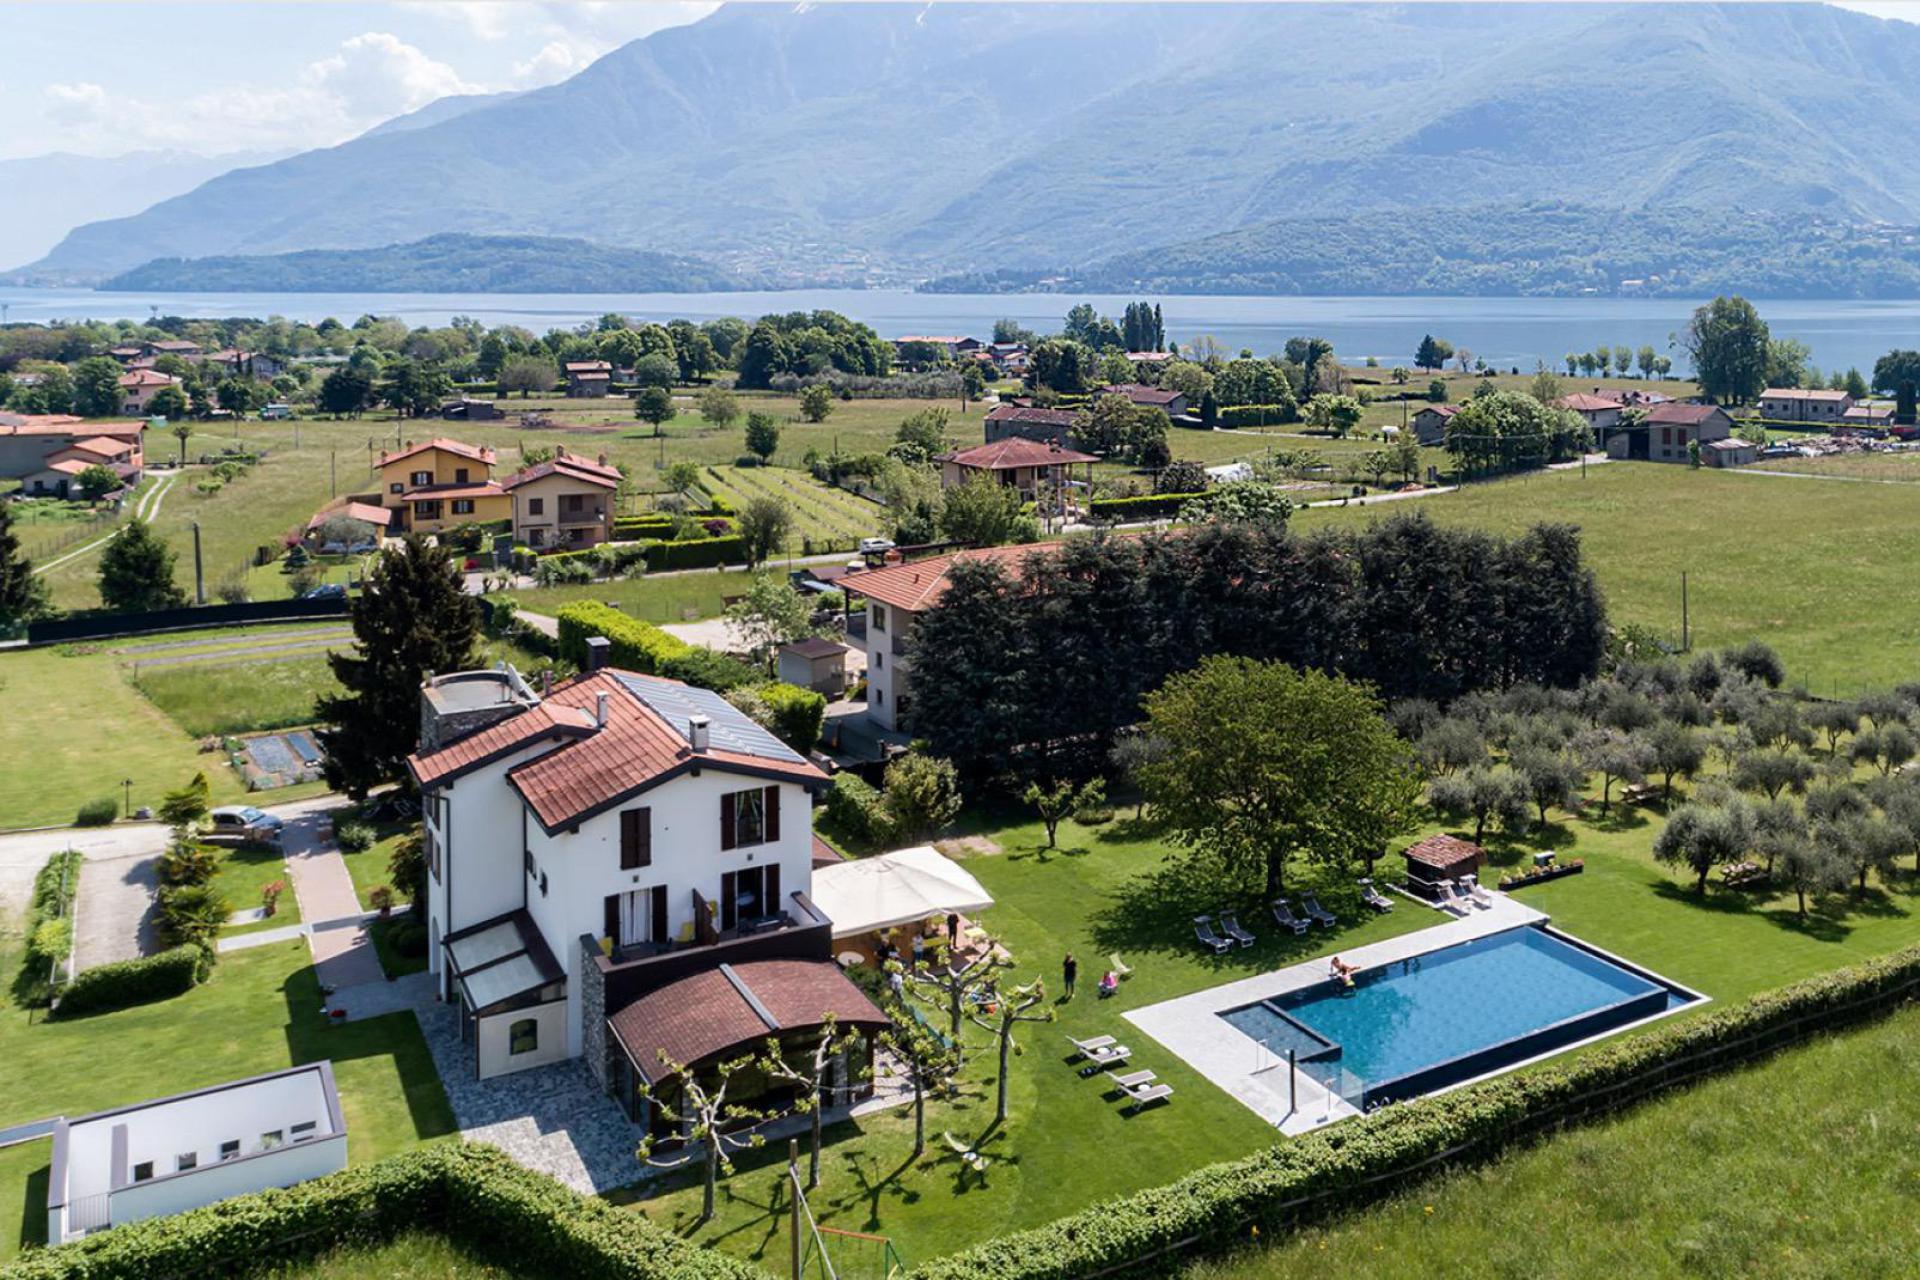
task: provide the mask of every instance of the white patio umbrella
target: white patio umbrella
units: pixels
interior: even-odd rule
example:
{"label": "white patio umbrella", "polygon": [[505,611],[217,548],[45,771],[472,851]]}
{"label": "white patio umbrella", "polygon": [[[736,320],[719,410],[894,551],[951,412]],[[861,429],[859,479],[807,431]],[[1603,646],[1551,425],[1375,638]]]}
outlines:
{"label": "white patio umbrella", "polygon": [[868,858],[851,860],[814,869],[811,900],[833,923],[833,938],[844,938],[957,912],[966,913],[992,907],[994,900],[973,876],[930,846],[916,846]]}

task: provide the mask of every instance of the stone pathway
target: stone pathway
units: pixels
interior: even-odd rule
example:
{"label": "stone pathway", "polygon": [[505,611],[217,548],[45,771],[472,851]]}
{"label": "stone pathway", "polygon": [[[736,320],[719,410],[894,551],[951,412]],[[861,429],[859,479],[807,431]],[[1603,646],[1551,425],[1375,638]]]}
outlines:
{"label": "stone pathway", "polygon": [[307,934],[307,927],[299,923],[276,928],[223,937],[216,941],[216,951],[224,953],[304,938]]}
{"label": "stone pathway", "polygon": [[337,991],[367,983],[384,982],[384,972],[366,930],[367,916],[362,909],[342,855],[332,840],[331,819],[315,812],[288,822],[283,832],[283,845],[291,885],[298,900],[320,985]]}
{"label": "stone pathway", "polygon": [[159,950],[154,908],[158,886],[155,856],[137,856],[106,860],[88,860],[82,864],[80,891],[76,906],[75,931],[75,970],[80,971],[108,963],[135,959]]}

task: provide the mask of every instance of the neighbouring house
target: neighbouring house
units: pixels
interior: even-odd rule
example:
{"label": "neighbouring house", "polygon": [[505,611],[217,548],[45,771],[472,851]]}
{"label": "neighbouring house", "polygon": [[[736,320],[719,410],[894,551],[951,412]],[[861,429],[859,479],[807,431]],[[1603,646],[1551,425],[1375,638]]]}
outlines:
{"label": "neighbouring house", "polygon": [[574,398],[596,398],[608,396],[611,390],[612,366],[607,361],[571,361],[564,365],[568,396]]}
{"label": "neighbouring house", "polygon": [[1187,407],[1186,397],[1180,392],[1134,383],[1108,385],[1098,388],[1098,395],[1121,395],[1137,406],[1163,409],[1171,418],[1185,414]]}
{"label": "neighbouring house", "polygon": [[1596,392],[1590,393],[1575,393],[1558,398],[1551,403],[1553,407],[1569,410],[1579,415],[1593,431],[1597,440],[1605,432],[1619,424],[1623,411],[1621,401]]}
{"label": "neighbouring house", "polygon": [[[510,668],[437,677],[422,690],[422,747],[408,765],[421,789],[428,868],[429,971],[439,999],[456,1004],[477,1079],[576,1058],[640,1128],[663,1136],[677,1131],[653,1099],[672,1096],[676,1078],[665,1062],[700,1073],[778,1041],[788,1053],[811,1052],[828,1020],[859,1039],[831,1068],[834,1087],[868,1093],[874,1036],[887,1020],[832,960],[832,922],[809,900],[813,862],[812,805],[828,777],[716,693],[606,666],[607,640],[592,638],[584,673],[538,695]],[[778,1081],[736,1075],[729,1101],[776,1107],[788,1098]]]}
{"label": "neighbouring house", "polygon": [[946,589],[948,569],[958,560],[992,561],[1017,576],[1029,555],[1057,549],[1059,543],[983,548],[886,565],[878,569],[846,574],[839,582],[851,609],[857,597],[865,606],[864,644],[868,687],[868,717],[880,730],[906,733],[911,716],[905,674],[910,665],[910,636],[918,615],[935,604]]}
{"label": "neighbouring house", "polygon": [[264,353],[244,352],[237,349],[229,348],[207,354],[201,358],[203,364],[219,366],[221,377],[242,377],[260,381],[270,381],[284,371],[285,363],[278,358]]}
{"label": "neighbouring house", "polygon": [[1441,404],[1424,407],[1411,416],[1410,424],[1420,445],[1426,447],[1441,447],[1445,445],[1448,426],[1453,416],[1459,412],[1459,406],[1451,404]]}
{"label": "neighbouring house", "polygon": [[90,421],[71,415],[23,415],[0,411],[0,478],[20,480],[23,493],[60,498],[73,497],[76,478],[90,466],[101,465],[113,470],[127,486],[137,485],[144,468],[143,445],[144,422]]}
{"label": "neighbouring house", "polygon": [[1802,388],[1766,388],[1759,397],[1759,410],[1763,420],[1831,424],[1842,421],[1854,402],[1850,394],[1842,390]]}
{"label": "neighbouring house", "polygon": [[922,345],[938,350],[945,359],[956,359],[961,355],[983,350],[986,344],[975,338],[959,335],[907,335],[892,340],[897,355],[904,357],[909,346]]}
{"label": "neighbouring house", "polygon": [[377,462],[381,482],[379,502],[395,513],[389,527],[395,535],[408,532],[434,533],[465,524],[510,520],[513,506],[507,492],[491,478],[496,456],[491,448],[473,446],[446,438],[437,438],[392,452],[382,451]]}
{"label": "neighbouring house", "polygon": [[937,456],[943,488],[954,488],[982,475],[1017,489],[1024,501],[1035,501],[1045,484],[1057,493],[1069,483],[1071,466],[1084,465],[1086,484],[1092,485],[1092,465],[1099,460],[1092,455],[1061,447],[1058,443],[1037,441],[1016,436]]}
{"label": "neighbouring house", "polygon": [[1013,437],[1020,437],[1045,443],[1049,442],[1065,448],[1070,446],[1078,415],[1073,411],[1049,409],[1026,405],[999,405],[987,412],[984,420],[986,444]]}
{"label": "neighbouring house", "polygon": [[1889,404],[1865,402],[1850,405],[1841,417],[1845,426],[1883,427],[1892,426],[1894,419],[1895,407]]}
{"label": "neighbouring house", "polygon": [[341,498],[320,509],[307,523],[305,533],[310,539],[338,521],[350,522],[351,536],[345,539],[335,538],[327,539],[345,543],[337,550],[344,551],[367,542],[376,543],[386,535],[393,522],[394,511],[386,507],[351,498]]}
{"label": "neighbouring house", "polygon": [[190,340],[177,339],[173,340],[145,341],[137,345],[142,356],[149,359],[164,355],[173,355],[183,358],[191,358],[199,355],[202,349],[198,343]]}
{"label": "neighbouring house", "polygon": [[164,388],[181,386],[181,379],[154,369],[131,369],[121,375],[119,379],[122,401],[121,412],[131,415],[143,415],[148,413],[148,406],[155,395]]}
{"label": "neighbouring house", "polygon": [[490,421],[502,419],[503,415],[497,401],[464,397],[441,404],[439,411],[442,420],[465,421]]}
{"label": "neighbouring house", "polygon": [[777,674],[781,681],[827,695],[831,699],[839,697],[846,689],[847,646],[819,637],[811,637],[780,646],[777,655]]}
{"label": "neighbouring house", "polygon": [[106,353],[124,366],[142,358],[145,354],[144,348],[136,345],[115,346]]}
{"label": "neighbouring house", "polygon": [[1703,446],[1713,441],[1725,439],[1733,434],[1732,420],[1722,407],[1711,405],[1672,402],[1648,407],[1639,422],[1625,421],[1606,432],[1603,444],[1608,456],[1615,459],[1686,462],[1690,459],[1689,443],[1697,442]]}
{"label": "neighbouring house", "polygon": [[47,1241],[55,1245],[110,1227],[185,1211],[268,1188],[283,1188],[343,1170],[348,1164],[347,1131],[329,1060],[315,1063],[54,1123],[47,1205]]}
{"label": "neighbouring house", "polygon": [[1172,353],[1163,351],[1130,351],[1126,353],[1127,359],[1136,365],[1156,365],[1163,364],[1173,359]]}
{"label": "neighbouring house", "polygon": [[1709,441],[1702,446],[1702,460],[1705,465],[1716,467],[1731,467],[1748,465],[1758,460],[1758,445],[1736,437]]}
{"label": "neighbouring house", "polygon": [[539,550],[557,547],[583,548],[611,540],[616,493],[623,477],[619,471],[607,463],[603,454],[597,462],[561,450],[554,458],[519,471],[500,484],[510,498],[513,533],[517,543]]}
{"label": "neighbouring house", "polygon": [[1450,835],[1438,834],[1419,840],[1401,852],[1406,864],[1408,889],[1428,899],[1436,898],[1439,884],[1470,874],[1477,874],[1485,862],[1484,852],[1479,845]]}

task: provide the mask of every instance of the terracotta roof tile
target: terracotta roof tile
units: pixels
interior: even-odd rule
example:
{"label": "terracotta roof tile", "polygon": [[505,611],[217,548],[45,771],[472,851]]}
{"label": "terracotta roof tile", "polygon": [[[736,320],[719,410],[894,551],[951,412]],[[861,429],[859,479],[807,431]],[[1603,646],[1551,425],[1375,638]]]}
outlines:
{"label": "terracotta roof tile", "polygon": [[840,582],[843,589],[911,612],[930,607],[946,589],[948,570],[960,559],[997,563],[1017,577],[1028,555],[1056,551],[1061,544],[1055,542],[968,550],[846,575]]}
{"label": "terracotta roof tile", "polygon": [[492,448],[473,446],[448,438],[435,438],[418,444],[408,446],[396,452],[381,454],[378,465],[383,466],[411,457],[428,450],[439,450],[481,462],[489,466],[494,465],[496,454]]}
{"label": "terracotta roof tile", "polygon": [[1028,467],[1098,462],[1095,456],[1013,435],[1002,440],[939,456],[941,461],[950,462],[965,468],[989,470],[1007,470]]}
{"label": "terracotta roof tile", "polygon": [[998,405],[986,414],[986,421],[1002,421],[1027,422],[1055,426],[1073,426],[1077,420],[1077,414],[1071,411],[1047,409],[1033,406],[1017,405]]}
{"label": "terracotta roof tile", "polygon": [[408,761],[410,770],[422,787],[441,782],[521,749],[534,745],[544,738],[576,738],[591,732],[592,716],[576,707],[551,700],[431,752],[414,754]]}
{"label": "terracotta roof tile", "polygon": [[1447,834],[1437,834],[1418,841],[1403,851],[1403,858],[1442,871],[1472,863],[1477,864],[1484,856],[1480,846]]}
{"label": "terracotta roof tile", "polygon": [[780,1032],[804,1031],[816,1027],[831,1013],[839,1026],[883,1027],[886,1016],[829,960],[776,959],[743,962],[694,973],[639,997],[609,1017],[610,1027],[634,1063],[652,1080],[664,1076],[663,1058],[679,1066],[694,1066],[733,1050],[742,1053],[760,1050],[766,1038]]}
{"label": "terracotta roof tile", "polygon": [[1696,425],[1723,411],[1717,406],[1711,405],[1679,403],[1658,404],[1646,410],[1645,423],[1651,425]]}

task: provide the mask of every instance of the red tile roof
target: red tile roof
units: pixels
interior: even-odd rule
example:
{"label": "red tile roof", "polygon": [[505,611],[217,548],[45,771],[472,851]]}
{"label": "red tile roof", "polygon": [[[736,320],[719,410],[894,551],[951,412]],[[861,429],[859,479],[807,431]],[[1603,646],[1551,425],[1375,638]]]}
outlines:
{"label": "red tile roof", "polygon": [[1056,444],[1035,441],[1014,435],[1002,440],[939,456],[940,461],[953,463],[964,468],[995,471],[1021,468],[1097,462],[1097,457],[1061,447]]}
{"label": "red tile roof", "polygon": [[428,450],[439,450],[493,466],[496,456],[495,451],[487,447],[472,446],[450,438],[435,438],[415,445],[411,445],[392,453],[382,452],[378,464],[383,467],[391,463],[406,459]]}
{"label": "red tile roof", "polygon": [[1100,389],[1104,393],[1122,395],[1135,404],[1165,406],[1180,398],[1182,393],[1141,384],[1111,384]]}
{"label": "red tile roof", "polygon": [[1438,834],[1418,841],[1402,852],[1407,860],[1444,872],[1468,865],[1478,865],[1485,855],[1479,845],[1445,834]]}
{"label": "red tile roof", "polygon": [[616,489],[622,477],[617,469],[570,456],[552,459],[521,470],[501,482],[501,487],[507,491],[550,475],[558,475],[600,488]]}
{"label": "red tile roof", "polygon": [[611,366],[607,361],[569,361],[563,366],[566,373],[573,374],[610,374]]}
{"label": "red tile roof", "polygon": [[45,435],[72,435],[128,437],[137,441],[146,427],[145,421],[88,421],[75,415],[57,414],[35,415],[0,412],[0,436]]}
{"label": "red tile roof", "polygon": [[556,697],[433,751],[409,757],[409,769],[422,787],[441,782],[548,739],[555,743],[593,733],[593,711],[579,706],[576,700],[560,698],[556,690]]}
{"label": "red tile roof", "polygon": [[1599,412],[1609,410],[1618,410],[1623,406],[1617,401],[1598,394],[1582,393],[1574,393],[1560,398],[1552,402],[1554,406],[1580,412]]}
{"label": "red tile roof", "polygon": [[393,512],[384,507],[360,502],[349,501],[321,509],[311,518],[306,527],[309,533],[334,518],[339,517],[385,527],[391,522]]}
{"label": "red tile roof", "polygon": [[1433,413],[1446,419],[1460,412],[1461,406],[1450,404],[1441,404],[1435,405],[1431,404],[1418,411],[1412,416],[1417,417],[1424,413]]}
{"label": "red tile roof", "polygon": [[1009,574],[1018,577],[1028,556],[1053,552],[1061,545],[1057,542],[969,550],[850,574],[840,580],[842,589],[913,613],[931,606],[946,589],[948,570],[959,560],[997,563]]}
{"label": "red tile roof", "polygon": [[84,451],[108,458],[117,457],[131,450],[134,446],[132,442],[122,438],[104,435],[95,435],[74,441],[66,448]]}
{"label": "red tile roof", "polygon": [[999,405],[986,414],[986,421],[1011,421],[1036,423],[1054,426],[1073,426],[1077,420],[1077,414],[1071,411],[1047,409],[1033,406],[1009,405]]}
{"label": "red tile roof", "polygon": [[1843,390],[1788,388],[1767,388],[1762,393],[1763,398],[1817,401],[1840,401],[1848,398],[1848,393]]}
{"label": "red tile roof", "polygon": [[666,1076],[664,1061],[680,1067],[696,1066],[730,1051],[757,1052],[771,1035],[813,1029],[832,1014],[838,1026],[884,1027],[885,1015],[829,960],[772,959],[717,966],[688,976],[639,997],[611,1016],[610,1027],[636,1066],[652,1081]]}
{"label": "red tile roof", "polygon": [[1645,423],[1652,425],[1696,425],[1723,411],[1718,406],[1675,402],[1652,406],[1646,410]]}
{"label": "red tile roof", "polygon": [[120,386],[128,389],[150,386],[154,387],[176,385],[180,381],[177,377],[159,372],[153,369],[134,369],[121,375],[118,380]]}

